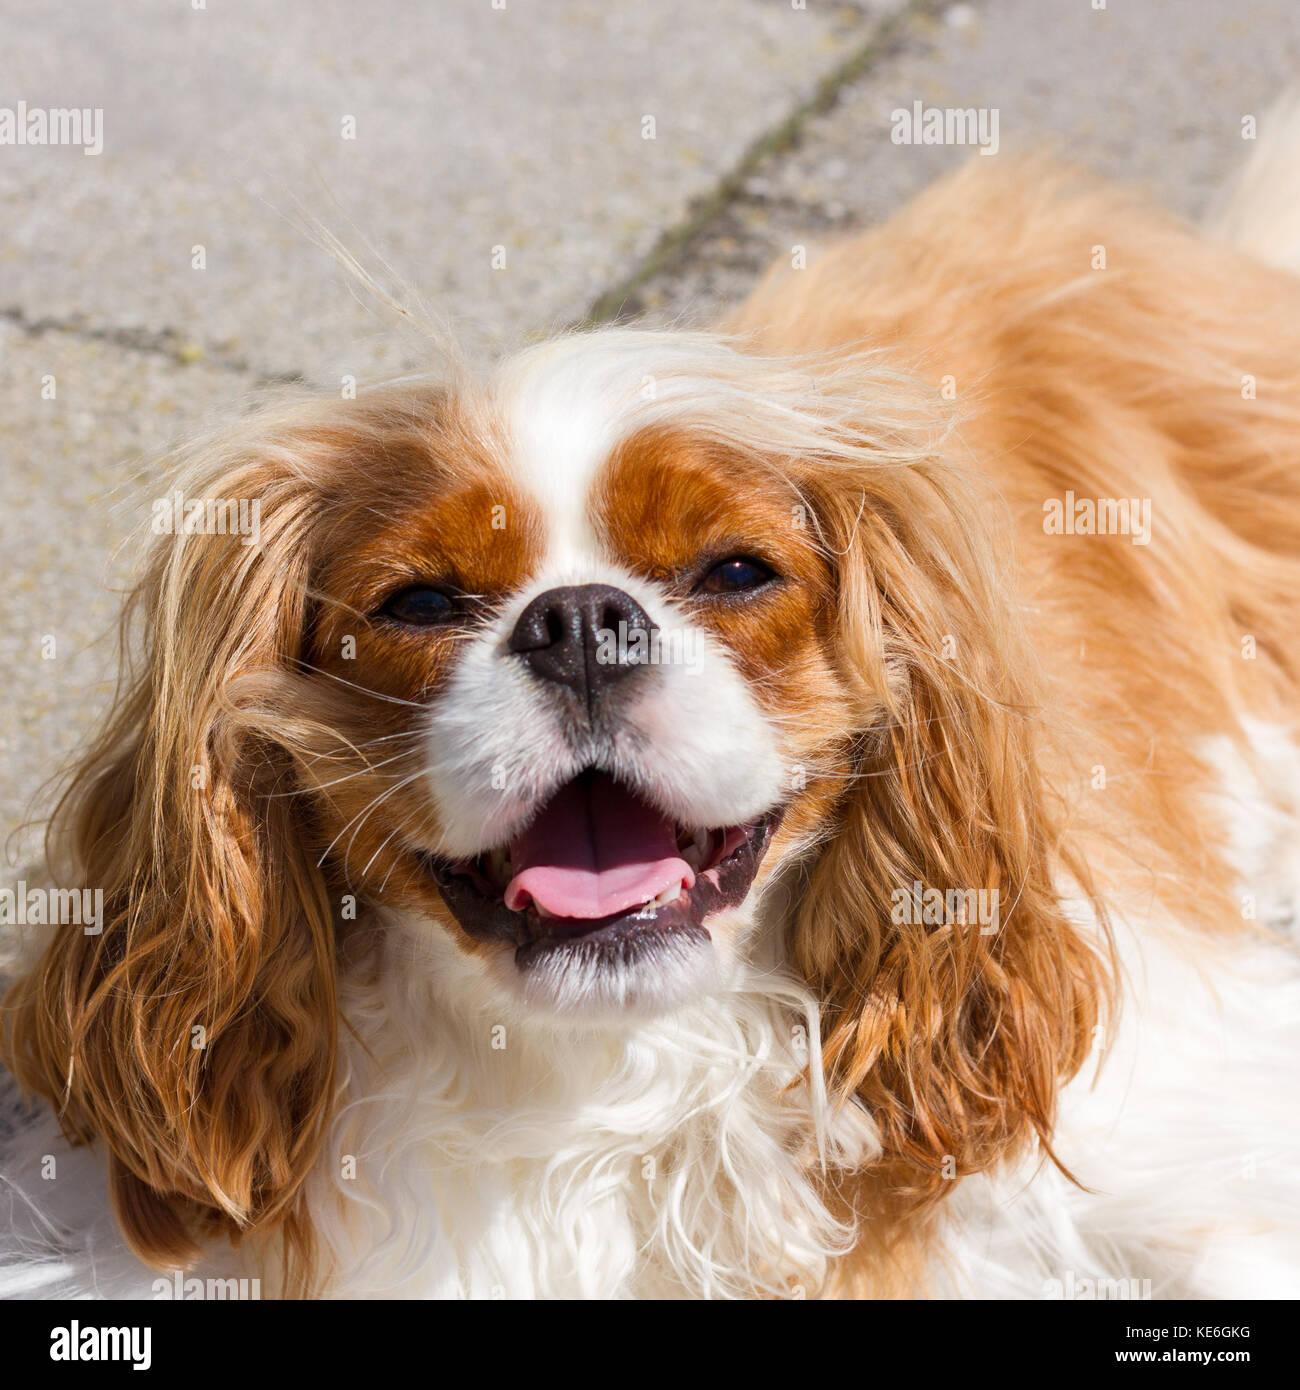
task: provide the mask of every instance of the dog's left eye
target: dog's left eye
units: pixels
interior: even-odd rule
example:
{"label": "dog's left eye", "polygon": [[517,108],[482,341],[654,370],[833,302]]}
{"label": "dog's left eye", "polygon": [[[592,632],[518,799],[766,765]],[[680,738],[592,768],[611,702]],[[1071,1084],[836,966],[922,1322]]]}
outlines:
{"label": "dog's left eye", "polygon": [[701,591],[711,594],[730,594],[746,592],[760,588],[775,577],[774,572],[760,561],[745,556],[735,556],[717,563],[705,574],[698,586]]}
{"label": "dog's left eye", "polygon": [[379,610],[383,615],[412,626],[430,626],[446,622],[455,616],[457,611],[455,602],[451,595],[440,589],[430,586],[412,586],[391,596]]}

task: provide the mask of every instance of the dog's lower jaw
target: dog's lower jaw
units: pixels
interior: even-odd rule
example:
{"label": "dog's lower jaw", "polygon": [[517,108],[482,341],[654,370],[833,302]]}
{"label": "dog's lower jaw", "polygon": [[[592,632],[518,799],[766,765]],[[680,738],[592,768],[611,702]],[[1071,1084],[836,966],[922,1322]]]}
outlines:
{"label": "dog's lower jaw", "polygon": [[504,963],[500,973],[508,987],[514,986],[524,1007],[582,1024],[615,1024],[669,1013],[718,991],[726,973],[710,933],[702,927],[684,928],[665,935],[652,928],[631,932],[619,942],[617,954],[586,952],[581,941],[566,949],[562,956],[550,951],[522,964],[516,958]]}
{"label": "dog's lower jaw", "polygon": [[622,924],[614,942],[579,938],[559,949],[518,948],[509,943],[475,943],[469,951],[452,939],[450,923],[404,922],[402,933],[415,932],[420,950],[437,963],[430,967],[432,989],[441,997],[473,1000],[525,1030],[544,1032],[626,1032],[743,987],[758,936],[762,894],[756,888],[739,903],[711,914],[701,926],[658,930],[653,922]]}

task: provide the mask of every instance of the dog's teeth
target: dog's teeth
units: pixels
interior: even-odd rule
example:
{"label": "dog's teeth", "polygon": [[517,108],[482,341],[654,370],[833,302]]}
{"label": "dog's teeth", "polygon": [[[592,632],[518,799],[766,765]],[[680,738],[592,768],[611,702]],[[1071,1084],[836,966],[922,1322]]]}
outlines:
{"label": "dog's teeth", "polygon": [[512,877],[511,868],[511,863],[508,851],[505,847],[497,847],[488,852],[486,860],[491,877],[498,886],[504,885]]}
{"label": "dog's teeth", "polygon": [[697,830],[690,841],[684,845],[679,846],[680,855],[690,866],[694,870],[698,872],[707,854],[710,836],[708,830]]}
{"label": "dog's teeth", "polygon": [[656,907],[665,906],[676,900],[681,895],[681,881],[677,880],[666,888],[662,893],[652,900],[651,906]]}

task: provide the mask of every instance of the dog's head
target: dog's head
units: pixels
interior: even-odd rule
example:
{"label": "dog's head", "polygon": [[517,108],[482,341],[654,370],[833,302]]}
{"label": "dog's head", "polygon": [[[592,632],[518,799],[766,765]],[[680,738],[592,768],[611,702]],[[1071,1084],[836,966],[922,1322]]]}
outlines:
{"label": "dog's head", "polygon": [[[691,335],[607,331],[527,351],[484,382],[434,388],[412,383],[260,417],[187,462],[171,534],[161,535],[135,605],[145,627],[141,669],[61,810],[81,880],[106,892],[103,934],[62,933],[10,1000],[8,1050],[21,1077],[59,1102],[72,1132],[109,1141],[122,1223],[139,1250],[158,1261],[183,1258],[196,1214],[244,1227],[290,1219],[332,1100],[339,938],[373,915],[427,940],[429,967],[561,1026],[613,1027],[722,989],[763,928],[824,1002],[823,1056],[832,1085],[870,1107],[897,1187],[923,1196],[1049,1124],[1056,1082],[1084,1057],[1095,1012],[1095,969],[1054,895],[1055,833],[1039,781],[1028,664],[970,488],[937,453],[943,422],[929,400],[870,362],[782,366]],[[256,535],[204,524],[255,502]],[[773,923],[761,910],[778,874],[796,905]]]}

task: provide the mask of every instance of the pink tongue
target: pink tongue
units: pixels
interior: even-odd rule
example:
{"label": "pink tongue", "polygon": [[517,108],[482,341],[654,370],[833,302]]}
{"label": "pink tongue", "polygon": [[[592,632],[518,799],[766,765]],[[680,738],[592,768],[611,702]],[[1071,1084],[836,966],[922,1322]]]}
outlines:
{"label": "pink tongue", "polygon": [[510,847],[514,876],[506,887],[504,899],[508,908],[517,911],[531,902],[556,917],[595,919],[617,914],[649,902],[677,882],[687,891],[695,882],[695,872],[677,853],[674,824],[602,773],[578,779],[564,787]]}

